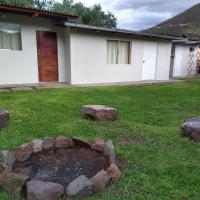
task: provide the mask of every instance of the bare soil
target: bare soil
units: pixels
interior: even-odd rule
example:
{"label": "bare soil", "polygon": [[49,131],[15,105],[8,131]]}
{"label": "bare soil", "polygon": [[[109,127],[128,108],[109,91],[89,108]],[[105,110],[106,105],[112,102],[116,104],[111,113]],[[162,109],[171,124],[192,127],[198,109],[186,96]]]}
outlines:
{"label": "bare soil", "polygon": [[134,135],[130,136],[126,135],[123,135],[119,137],[119,142],[123,144],[128,144],[129,142],[138,143],[142,143],[146,140],[145,139],[143,136],[139,135]]}
{"label": "bare soil", "polygon": [[32,154],[32,155],[27,161],[21,162],[15,161],[13,168],[13,172],[22,174],[27,175],[32,179],[41,181],[52,182],[60,184],[66,187],[69,183],[79,176],[84,175],[89,178],[91,178],[95,175],[101,170],[109,168],[109,163],[108,158],[103,155],[103,153],[97,152],[88,148],[76,146],[74,148],[70,148],[64,149],[65,148],[58,149],[54,149],[47,151],[42,151],[36,154]]}

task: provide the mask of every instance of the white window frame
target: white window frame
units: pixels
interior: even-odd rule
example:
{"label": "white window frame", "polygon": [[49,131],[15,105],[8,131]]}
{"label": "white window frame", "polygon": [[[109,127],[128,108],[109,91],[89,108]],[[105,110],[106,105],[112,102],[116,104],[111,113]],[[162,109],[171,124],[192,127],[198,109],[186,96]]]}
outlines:
{"label": "white window frame", "polygon": [[[112,39],[108,38],[107,40],[106,38],[106,46],[107,44],[107,42],[112,41],[116,42],[118,43],[117,56],[117,64],[109,64],[107,61],[107,55],[108,57],[107,51],[107,45],[106,47],[106,64],[109,65],[131,65],[132,59],[131,60],[132,46],[132,40],[120,39]],[[120,64],[119,61],[119,48],[120,42],[127,42],[129,43],[129,47],[128,51],[129,49],[128,56],[128,64]]]}
{"label": "white window frame", "polygon": [[6,21],[0,21],[0,23],[9,24],[14,24],[19,25],[20,29],[20,49],[16,49],[6,48],[2,49],[4,48],[0,48],[0,51],[22,51],[23,50],[22,43],[22,35],[21,28],[21,24],[13,22],[8,21],[10,22]]}

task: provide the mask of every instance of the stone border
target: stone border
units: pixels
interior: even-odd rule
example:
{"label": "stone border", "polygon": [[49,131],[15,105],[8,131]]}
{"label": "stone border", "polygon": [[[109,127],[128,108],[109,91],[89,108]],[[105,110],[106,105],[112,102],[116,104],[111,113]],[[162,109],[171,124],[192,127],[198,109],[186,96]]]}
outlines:
{"label": "stone border", "polygon": [[[104,140],[100,138],[95,138],[91,143],[81,138],[73,137],[71,138],[63,136],[58,136],[56,137],[48,137],[43,139],[35,139],[30,143],[23,144],[14,150],[0,151],[0,186],[2,186],[4,190],[10,193],[13,199],[17,199],[22,197],[22,192],[26,187],[27,200],[40,200],[41,198],[47,200],[55,200],[60,198],[61,196],[66,195],[70,197],[86,197],[94,195],[95,193],[103,191],[109,183],[113,181],[117,181],[121,176],[121,172],[116,164],[116,156],[113,144],[111,140],[104,142]],[[75,144],[89,148],[95,151],[101,152],[108,157],[109,161],[109,165],[108,169],[99,171],[95,176],[90,179],[83,175],[80,176],[74,180],[65,188],[61,185],[56,183],[50,182],[45,182],[32,180],[27,176],[21,174],[17,174],[12,172],[13,165],[15,161],[24,161],[30,158],[33,153],[37,153],[43,150],[49,150],[55,148],[73,148]]]}

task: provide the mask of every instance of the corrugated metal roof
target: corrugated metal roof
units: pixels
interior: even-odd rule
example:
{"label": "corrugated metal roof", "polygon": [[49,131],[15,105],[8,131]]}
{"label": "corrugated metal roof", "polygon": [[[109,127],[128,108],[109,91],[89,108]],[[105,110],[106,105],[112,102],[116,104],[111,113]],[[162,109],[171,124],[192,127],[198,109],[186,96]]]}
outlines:
{"label": "corrugated metal roof", "polygon": [[171,36],[167,35],[163,35],[148,33],[143,33],[135,31],[122,29],[103,28],[103,27],[92,26],[80,24],[70,23],[64,23],[65,26],[79,29],[92,30],[98,32],[106,32],[122,34],[130,35],[135,36],[141,36],[146,37],[159,38],[166,39],[170,40],[183,39],[182,37]]}
{"label": "corrugated metal roof", "polygon": [[6,12],[10,13],[19,14],[29,15],[37,13],[38,15],[38,17],[54,18],[61,19],[78,18],[78,16],[57,12],[47,10],[43,10],[35,8],[25,7],[15,5],[11,5],[2,3],[0,3],[0,12]]}

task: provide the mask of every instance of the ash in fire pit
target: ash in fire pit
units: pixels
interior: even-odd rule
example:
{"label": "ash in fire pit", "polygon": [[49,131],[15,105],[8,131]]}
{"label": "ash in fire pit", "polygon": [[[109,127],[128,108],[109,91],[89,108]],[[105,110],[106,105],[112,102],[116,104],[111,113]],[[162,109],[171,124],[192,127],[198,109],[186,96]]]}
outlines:
{"label": "ash in fire pit", "polygon": [[14,151],[2,151],[0,157],[3,162],[0,162],[0,185],[7,191],[11,193],[13,198],[17,198],[22,195],[23,188],[25,189],[26,199],[31,200],[55,200],[60,198],[60,196],[64,195],[76,197],[81,197],[90,196],[96,192],[103,191],[110,181],[115,181],[119,179],[122,174],[116,164],[116,158],[112,141],[105,142],[101,139],[96,138],[90,143],[84,140],[77,138],[68,138],[63,136],[59,136],[56,138],[47,138],[43,140],[33,140],[33,143],[22,145]]}
{"label": "ash in fire pit", "polygon": [[23,162],[18,161],[14,163],[13,172],[23,174],[29,176],[32,180],[36,180],[57,183],[62,185],[65,187],[75,179],[81,175],[85,175],[86,177],[91,178],[103,169],[107,169],[109,167],[109,163],[108,158],[104,156],[102,152],[93,151],[92,149],[87,148],[76,145],[74,148],[64,148],[54,149],[46,151],[42,151],[36,154],[34,154],[27,160]]}

